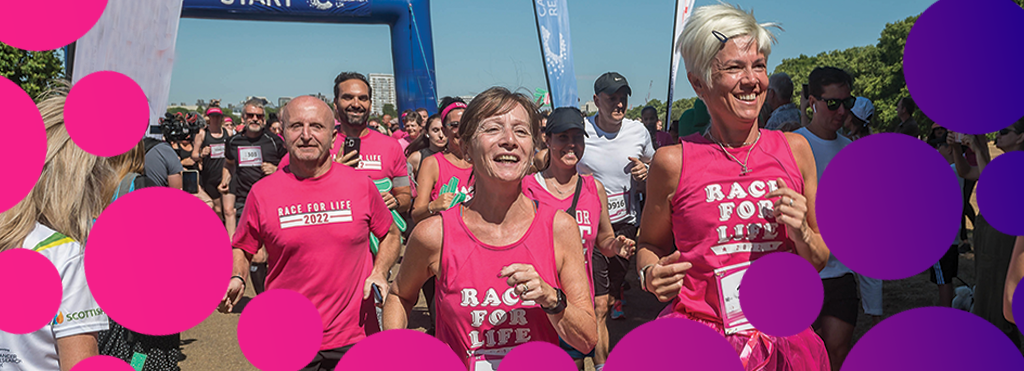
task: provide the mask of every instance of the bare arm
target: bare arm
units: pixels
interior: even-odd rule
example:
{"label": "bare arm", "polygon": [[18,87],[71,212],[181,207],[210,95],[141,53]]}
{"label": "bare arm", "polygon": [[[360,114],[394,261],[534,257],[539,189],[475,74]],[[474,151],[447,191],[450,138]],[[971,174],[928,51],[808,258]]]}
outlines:
{"label": "bare arm", "polygon": [[652,160],[648,182],[648,197],[644,208],[638,233],[637,271],[642,275],[647,267],[643,290],[654,293],[660,302],[672,301],[679,294],[686,272],[692,265],[686,262],[678,262],[679,255],[674,244],[671,219],[671,201],[679,183],[682,157],[682,148],[679,144],[659,148]]}
{"label": "bare arm", "polygon": [[180,173],[168,175],[167,179],[168,183],[168,187],[181,190],[183,186],[182,174]]}
{"label": "bare arm", "polygon": [[1012,301],[1016,288],[1024,277],[1024,236],[1017,236],[1015,246],[1012,255],[1005,285],[1003,308],[1004,317],[1012,323],[1016,323],[1012,311]]}
{"label": "bare arm", "polygon": [[[576,349],[588,352],[596,346],[597,333],[596,318],[585,267],[581,241],[578,232],[579,228],[574,218],[563,212],[558,212],[555,217],[554,224],[554,244],[559,280],[567,300],[567,308],[559,314],[548,314],[548,318],[561,338]],[[557,295],[552,288],[551,294],[555,295],[553,301],[543,302],[538,299],[537,303],[549,308],[557,303]]]}
{"label": "bare arm", "polygon": [[[392,222],[388,232],[380,242],[378,252],[374,259],[374,264],[372,273],[366,280],[364,284],[364,299],[370,298],[371,292],[371,283],[376,283],[383,294],[389,292],[387,278],[391,268],[397,260],[400,253],[401,245],[400,247],[401,233],[396,224]],[[391,217],[390,212],[387,217]]]}
{"label": "bare arm", "polygon": [[[819,271],[825,267],[830,253],[821,236],[817,226],[815,209],[817,182],[817,173],[812,151],[808,143],[804,137],[798,134],[785,133],[802,176],[804,184],[802,195],[806,200],[806,210],[802,210],[804,214],[805,219],[800,228],[794,230],[800,238],[794,238],[798,255],[806,259]],[[768,194],[766,198],[774,197],[773,192]],[[783,224],[782,217],[778,219],[778,223]],[[778,205],[777,208],[784,205]]]}
{"label": "bare arm", "polygon": [[421,221],[413,230],[408,241],[402,264],[388,294],[388,298],[385,302],[383,313],[383,329],[406,329],[408,321],[408,316],[418,300],[420,289],[426,280],[435,275],[439,266],[442,236],[443,237],[441,217],[435,217]]}
{"label": "bare arm", "polygon": [[99,354],[100,352],[97,340],[97,333],[91,332],[86,334],[80,334],[62,337],[57,339],[57,355],[60,359],[60,371],[68,371],[77,364],[85,359]]}
{"label": "bare arm", "polygon": [[394,187],[390,193],[395,197],[399,204],[398,208],[396,210],[400,213],[404,213],[412,209],[411,186],[406,186],[402,187]]}
{"label": "bare arm", "polygon": [[432,190],[439,177],[439,166],[436,159],[432,156],[423,160],[422,164],[417,177],[417,197],[413,204],[412,213],[411,212],[414,223],[419,223],[431,215],[428,209]]}
{"label": "bare arm", "polygon": [[193,149],[191,157],[194,162],[199,162],[201,159],[201,146],[204,140],[207,130],[203,129],[196,136],[193,143]]}
{"label": "bare arm", "polygon": [[410,173],[415,179],[418,172],[421,160],[421,153],[418,151],[408,155],[407,162],[409,165],[411,173]]}

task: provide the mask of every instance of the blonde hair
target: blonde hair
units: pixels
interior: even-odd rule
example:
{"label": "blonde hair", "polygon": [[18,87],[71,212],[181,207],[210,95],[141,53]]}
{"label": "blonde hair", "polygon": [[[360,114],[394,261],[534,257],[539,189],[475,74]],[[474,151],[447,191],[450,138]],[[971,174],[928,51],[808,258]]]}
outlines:
{"label": "blonde hair", "polygon": [[37,105],[43,120],[47,137],[47,150],[45,160],[40,178],[28,195],[12,208],[0,214],[0,251],[19,247],[38,222],[77,241],[84,242],[87,238],[91,222],[107,205],[117,182],[114,171],[105,159],[86,152],[73,143],[64,125],[63,117],[65,101],[69,84],[65,82],[54,90],[48,91]]}
{"label": "blonde hair", "polygon": [[144,175],[145,157],[145,144],[141,140],[137,145],[128,151],[120,155],[107,158],[109,164],[117,174],[117,180],[124,179],[129,173],[135,173]]}
{"label": "blonde hair", "polygon": [[700,78],[706,83],[711,83],[711,71],[714,59],[725,43],[715,36],[716,32],[729,39],[747,36],[751,37],[751,42],[756,42],[758,50],[767,59],[771,52],[771,44],[776,42],[776,37],[766,28],[773,27],[783,30],[777,23],[758,24],[752,12],[747,12],[737,6],[722,4],[704,6],[696,8],[684,28],[676,47],[683,57],[687,73],[692,73]]}

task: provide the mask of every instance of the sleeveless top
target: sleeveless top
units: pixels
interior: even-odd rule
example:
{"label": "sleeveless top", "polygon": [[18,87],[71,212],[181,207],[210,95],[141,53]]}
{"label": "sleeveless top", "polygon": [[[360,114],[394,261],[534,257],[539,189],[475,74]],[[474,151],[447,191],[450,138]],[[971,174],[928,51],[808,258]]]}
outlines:
{"label": "sleeveless top", "polygon": [[[574,213],[582,238],[585,267],[591,292],[591,298],[595,293],[591,261],[596,245],[596,240],[601,217],[602,207],[595,180],[592,176],[579,175],[579,181],[583,182],[580,190],[580,194]],[[567,212],[572,205],[574,194],[570,194],[565,198],[561,199],[557,197],[544,186],[544,177],[539,173],[524,177],[522,185],[522,192],[529,198],[557,209]]]}
{"label": "sleeveless top", "polygon": [[[445,157],[443,152],[434,153],[433,157],[437,160],[439,170],[437,182],[434,185],[430,197],[431,201],[436,200],[439,196],[443,187],[449,186],[455,184],[456,186],[454,193],[462,193],[466,195],[466,200],[472,199],[473,191],[472,167],[463,169],[458,167],[453,164]],[[453,179],[458,183],[453,183]]]}
{"label": "sleeveless top", "polygon": [[211,151],[210,156],[201,156],[202,166],[201,177],[206,184],[219,184],[222,177],[222,170],[225,163],[224,151],[229,137],[227,130],[221,127],[221,138],[214,138],[208,129],[204,129],[206,134],[200,148],[210,147]]}
{"label": "sleeveless top", "polygon": [[[739,309],[738,286],[742,275],[749,263],[768,253],[779,251],[795,252],[795,245],[789,238],[785,227],[772,216],[773,199],[766,199],[764,195],[778,188],[777,179],[782,178],[789,187],[802,194],[804,184],[793,153],[783,132],[761,129],[761,137],[750,154],[748,166],[753,172],[741,176],[741,166],[723,153],[721,147],[697,133],[682,139],[682,165],[679,184],[671,202],[671,209],[675,246],[681,253],[680,261],[690,261],[694,266],[687,272],[681,292],[672,305],[672,310],[689,317],[724,325],[727,335],[731,326],[737,331],[749,329]],[[737,158],[746,160],[749,146],[733,149],[725,148]]]}
{"label": "sleeveless top", "polygon": [[513,263],[530,263],[546,283],[556,288],[561,287],[558,278],[553,242],[553,221],[556,210],[539,203],[531,225],[519,241],[506,246],[492,246],[479,241],[462,220],[462,207],[456,207],[442,212],[443,234],[441,258],[435,291],[436,305],[436,338],[450,346],[472,371],[489,362],[495,370],[500,359],[516,346],[529,341],[543,341],[558,345],[558,335],[542,308],[533,301],[521,301],[514,288],[507,285],[507,278],[497,277],[502,268]]}
{"label": "sleeveless top", "polygon": [[440,152],[438,151],[433,151],[429,146],[427,147],[419,150],[418,153],[420,153],[421,157],[417,168],[419,169],[422,168],[422,162],[427,158],[434,155],[435,154]]}
{"label": "sleeveless top", "polygon": [[[178,156],[180,161],[191,158],[192,151],[185,149],[183,143],[176,143],[177,148],[173,148]],[[198,166],[197,162],[187,166],[183,164],[182,165],[185,170],[198,170]]]}

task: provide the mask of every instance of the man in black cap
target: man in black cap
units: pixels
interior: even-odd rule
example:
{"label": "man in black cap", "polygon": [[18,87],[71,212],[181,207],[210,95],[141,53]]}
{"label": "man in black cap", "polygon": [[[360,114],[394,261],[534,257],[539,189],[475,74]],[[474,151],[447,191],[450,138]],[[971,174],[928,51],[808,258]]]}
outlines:
{"label": "man in black cap", "polygon": [[[579,173],[592,176],[603,184],[607,194],[608,211],[614,233],[635,240],[640,213],[638,195],[644,191],[648,164],[655,153],[650,134],[642,122],[625,118],[631,90],[625,77],[615,72],[608,72],[599,77],[595,83],[594,101],[598,108],[598,113],[588,119],[586,127],[586,150],[578,165]],[[600,254],[594,254],[592,263],[595,292],[595,303],[599,334],[594,362],[595,366],[603,366],[609,351],[609,342],[606,322],[610,308],[612,319],[621,319],[625,317],[622,307],[622,287],[629,261],[618,257],[608,258]]]}

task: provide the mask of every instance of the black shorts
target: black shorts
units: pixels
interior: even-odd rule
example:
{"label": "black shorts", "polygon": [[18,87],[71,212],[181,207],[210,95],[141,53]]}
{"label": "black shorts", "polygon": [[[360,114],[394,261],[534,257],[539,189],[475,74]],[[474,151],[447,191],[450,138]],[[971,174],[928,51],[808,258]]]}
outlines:
{"label": "black shorts", "polygon": [[210,198],[214,200],[221,198],[222,193],[218,190],[219,182],[215,184],[208,182],[204,182],[201,186]]}
{"label": "black shorts", "polygon": [[[595,291],[595,296],[600,296],[612,293],[614,297],[618,297],[619,293],[618,288],[622,286],[630,261],[617,256],[612,258],[608,258],[599,252],[595,251],[592,257],[592,269]],[[624,235],[628,238],[635,240],[637,232],[637,227],[628,223],[619,223],[612,226],[616,236]],[[610,288],[616,288],[614,291]]]}
{"label": "black shorts", "polygon": [[305,367],[299,371],[334,371],[340,360],[354,344],[343,346],[343,347],[319,351],[311,362]]}
{"label": "black shorts", "polygon": [[853,274],[848,273],[840,277],[826,279],[822,279],[824,294],[823,306],[820,314],[813,326],[816,329],[820,328],[822,319],[825,315],[835,317],[854,326],[856,325],[860,303],[858,292],[858,284]]}
{"label": "black shorts", "polygon": [[959,259],[958,246],[951,246],[939,261],[930,269],[929,268],[931,282],[938,284],[952,284],[952,279],[957,276],[959,263]]}

